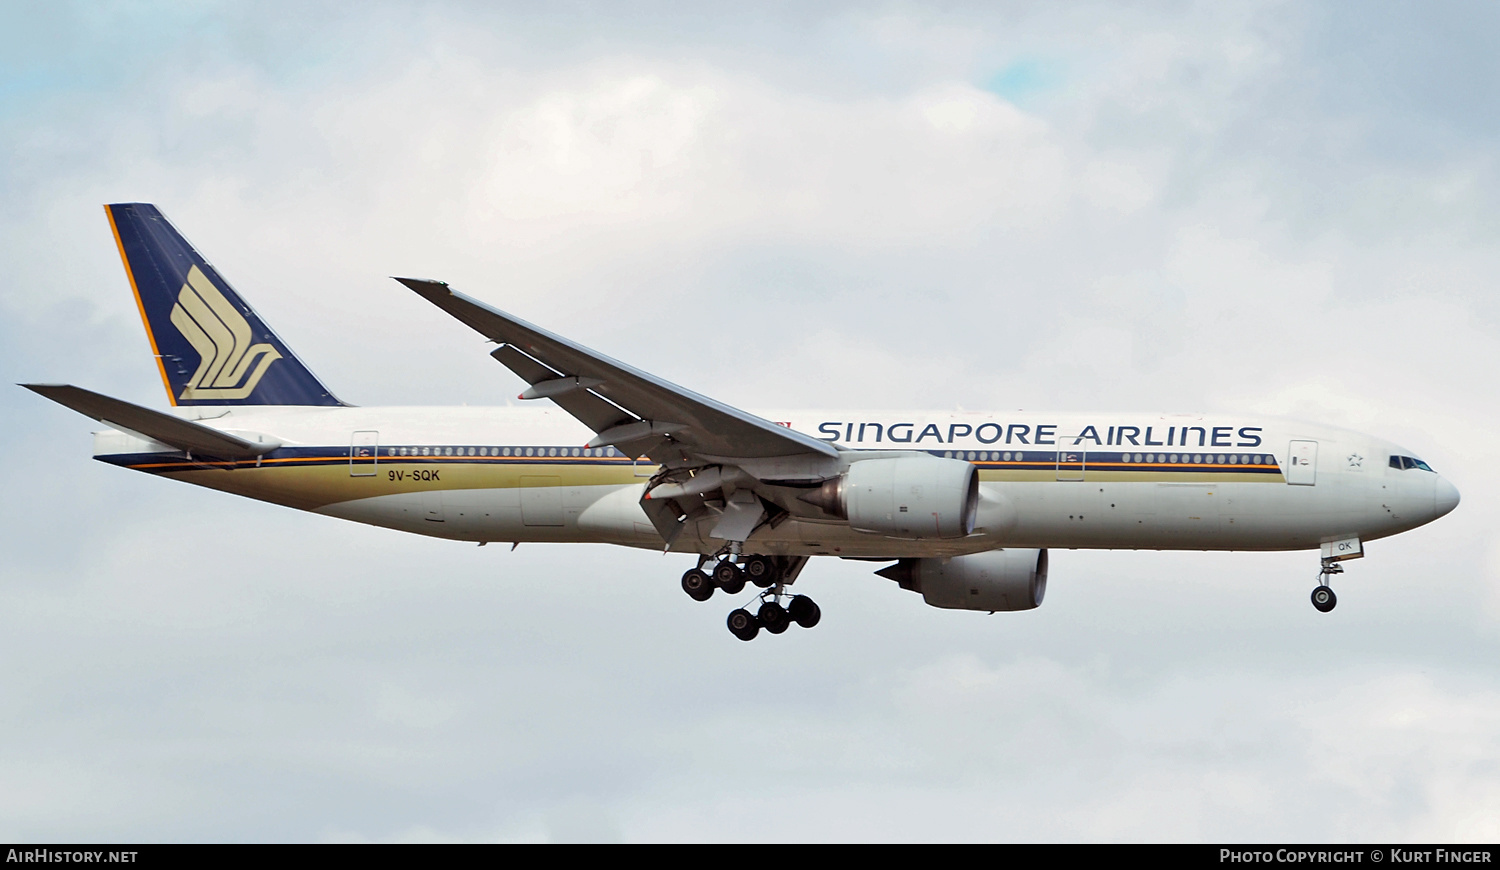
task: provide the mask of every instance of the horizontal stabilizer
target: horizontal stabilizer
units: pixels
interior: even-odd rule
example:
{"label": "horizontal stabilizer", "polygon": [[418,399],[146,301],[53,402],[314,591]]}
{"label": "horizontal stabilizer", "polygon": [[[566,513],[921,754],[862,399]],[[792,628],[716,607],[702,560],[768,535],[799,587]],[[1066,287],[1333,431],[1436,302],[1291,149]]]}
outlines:
{"label": "horizontal stabilizer", "polygon": [[26,388],[93,419],[143,436],[178,449],[197,454],[225,459],[253,458],[270,452],[280,446],[280,441],[253,442],[168,414],[109,397],[71,385],[21,384]]}

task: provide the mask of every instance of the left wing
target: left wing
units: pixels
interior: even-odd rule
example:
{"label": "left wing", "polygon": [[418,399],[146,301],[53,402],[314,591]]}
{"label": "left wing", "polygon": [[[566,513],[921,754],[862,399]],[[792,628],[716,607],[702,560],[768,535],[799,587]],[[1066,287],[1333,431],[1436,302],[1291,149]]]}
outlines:
{"label": "left wing", "polygon": [[[780,489],[805,487],[837,475],[844,464],[839,450],[829,443],[708,398],[610,358],[456,292],[439,281],[399,278],[395,279],[501,346],[491,354],[529,384],[521,399],[548,398],[597,433],[587,446],[615,446],[628,456],[646,455],[663,467],[649,487],[642,505],[670,543],[683,519],[701,515],[707,502],[722,515],[713,535],[741,542],[765,519],[815,509]],[[668,503],[676,504],[677,511],[667,511]]]}
{"label": "left wing", "polygon": [[[551,398],[597,433],[590,446],[672,442],[699,454],[741,458],[787,457],[806,454],[837,458],[838,450],[831,444],[697,394],[598,353],[454,291],[442,282],[400,278],[396,279],[502,347],[491,354],[533,386],[521,398]],[[579,401],[568,407],[566,397],[595,396],[600,402]]]}

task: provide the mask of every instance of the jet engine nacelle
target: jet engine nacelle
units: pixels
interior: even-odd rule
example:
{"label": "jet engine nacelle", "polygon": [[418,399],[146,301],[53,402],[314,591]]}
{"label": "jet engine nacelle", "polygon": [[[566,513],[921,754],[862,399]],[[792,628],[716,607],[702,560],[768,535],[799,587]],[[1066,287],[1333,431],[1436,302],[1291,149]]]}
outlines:
{"label": "jet engine nacelle", "polygon": [[942,608],[987,611],[1014,611],[1034,609],[1041,604],[1045,594],[1048,566],[1047,549],[1004,549],[950,558],[928,558],[906,559],[875,573],[897,581],[904,588],[920,592],[928,605]]}
{"label": "jet engine nacelle", "polygon": [[847,521],[854,530],[913,540],[955,538],[969,535],[974,529],[979,500],[977,470],[969,462],[919,455],[877,458],[854,462],[846,472],[801,498]]}

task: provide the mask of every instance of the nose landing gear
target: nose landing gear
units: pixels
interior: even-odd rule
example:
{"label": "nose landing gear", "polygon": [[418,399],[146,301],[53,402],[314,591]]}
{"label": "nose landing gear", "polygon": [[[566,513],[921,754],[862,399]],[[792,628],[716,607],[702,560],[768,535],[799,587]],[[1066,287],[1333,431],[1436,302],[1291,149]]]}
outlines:
{"label": "nose landing gear", "polygon": [[1337,603],[1337,597],[1328,582],[1333,575],[1343,574],[1343,569],[1337,560],[1324,557],[1322,561],[1322,566],[1317,579],[1318,584],[1311,594],[1311,601],[1314,607],[1320,612],[1326,613],[1332,611]]}

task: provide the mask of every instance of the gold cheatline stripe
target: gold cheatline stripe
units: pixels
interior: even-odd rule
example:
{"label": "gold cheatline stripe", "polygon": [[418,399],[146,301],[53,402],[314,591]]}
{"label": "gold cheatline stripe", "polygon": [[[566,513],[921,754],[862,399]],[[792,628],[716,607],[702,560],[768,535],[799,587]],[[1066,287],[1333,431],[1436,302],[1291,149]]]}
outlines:
{"label": "gold cheatline stripe", "polygon": [[130,285],[134,294],[147,336],[165,388],[171,404],[175,407],[178,400],[173,391],[165,371],[164,360],[160,353],[136,283],[130,263],[126,255],[123,245],[112,211],[109,206],[105,205],[106,214]]}
{"label": "gold cheatline stripe", "polygon": [[[1244,464],[1146,463],[1115,463],[1096,462],[1082,463],[1065,461],[1060,464],[1067,467],[1083,464],[1089,469],[1132,470],[1187,469],[1212,470],[1217,469],[1242,470],[1266,470],[1279,469],[1279,466],[1269,465]],[[1051,466],[1058,464],[1053,460],[1023,461],[1019,462],[1002,460],[998,461],[971,460],[977,464],[1006,466],[1024,465]]]}
{"label": "gold cheatline stripe", "polygon": [[[500,462],[522,460],[547,460],[546,464],[553,464],[565,459],[569,461],[612,462],[623,464],[630,461],[615,457],[456,457],[389,457],[381,465],[403,464],[402,460],[438,459],[449,462],[461,460],[465,462]],[[191,460],[181,459],[168,462],[133,464],[125,466],[134,469],[177,467],[228,466],[243,464],[253,464],[254,460],[223,461],[217,460]],[[262,460],[260,464],[252,467],[262,467],[275,464],[321,462],[347,462],[351,460],[346,454],[320,457],[290,457]],[[357,461],[367,457],[355,457]]]}
{"label": "gold cheatline stripe", "polygon": [[[549,464],[564,462],[610,462],[624,464],[633,460],[621,457],[555,456],[391,456],[378,458],[386,465],[423,461],[497,463],[528,461]],[[1246,471],[1279,470],[1279,466],[1247,464],[1146,463],[1096,462],[1083,464],[1085,469],[1123,471],[1155,471],[1175,469]],[[349,455],[340,453],[322,456],[263,459],[257,467],[276,464],[350,461]],[[183,465],[196,466],[237,465],[251,460],[223,461],[174,460],[170,462],[135,464],[127,466],[136,469],[171,467]],[[1055,466],[1057,461],[972,460],[980,464],[995,466]],[[1064,462],[1064,468],[1081,463]],[[354,457],[355,460],[368,460],[372,457]]]}

